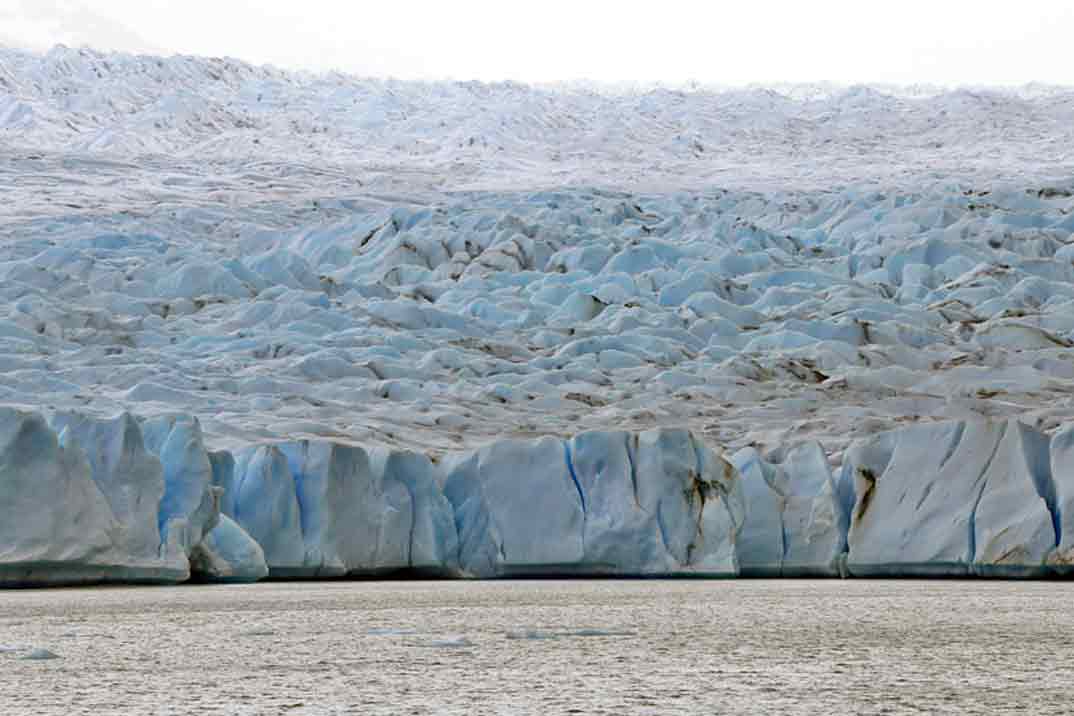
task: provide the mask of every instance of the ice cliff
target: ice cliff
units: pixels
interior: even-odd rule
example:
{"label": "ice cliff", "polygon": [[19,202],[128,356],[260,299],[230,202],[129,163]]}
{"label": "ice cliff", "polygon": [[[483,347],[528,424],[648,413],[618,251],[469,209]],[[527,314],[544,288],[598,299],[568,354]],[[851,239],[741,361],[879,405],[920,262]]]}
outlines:
{"label": "ice cliff", "polygon": [[197,471],[205,457],[194,420],[167,426],[151,420],[148,441],[142,425],[127,413],[107,421],[66,413],[56,415],[50,425],[38,414],[4,408],[0,414],[0,509],[3,537],[0,541],[0,582],[17,585],[58,584],[110,581],[154,583],[186,581],[191,575],[191,557],[207,549],[204,538],[219,522],[219,493]]}
{"label": "ice cliff", "polygon": [[0,564],[2,583],[18,585],[112,581],[251,581],[266,577],[335,577],[409,572],[437,576],[489,577],[549,574],[677,575],[732,576],[737,573],[735,542],[745,512],[735,468],[684,430],[657,430],[640,433],[585,433],[573,439],[505,440],[439,464],[418,453],[312,441],[253,447],[234,456],[204,449],[197,420],[178,416],[139,421],[127,413],[107,421],[68,413],[56,415],[51,426],[36,414],[7,409],[0,417],[0,506],[4,528]]}
{"label": "ice cliff", "polygon": [[964,422],[912,427],[882,435],[853,448],[844,467],[843,479],[853,482],[854,503],[848,538],[848,570],[855,575],[922,575],[1041,576],[1046,574],[1061,538],[1055,504],[1056,487],[1051,468],[1051,447],[1048,437],[1014,420],[986,422]]}
{"label": "ice cliff", "polygon": [[415,452],[314,441],[255,446],[237,453],[206,451],[197,420],[183,416],[138,420],[127,413],[108,420],[61,412],[48,421],[34,413],[4,408],[0,420],[0,584],[16,586],[105,582],[255,581],[266,577],[311,578],[408,574],[436,577],[585,576],[935,576],[1034,577],[1068,574],[1071,558],[1063,527],[1074,474],[1070,428],[1052,438],[1016,420],[940,422],[910,426],[856,442],[839,471],[833,473],[819,445],[807,442],[764,455],[749,447],[726,459],[685,429],[583,433],[571,438],[508,439],[434,460]]}

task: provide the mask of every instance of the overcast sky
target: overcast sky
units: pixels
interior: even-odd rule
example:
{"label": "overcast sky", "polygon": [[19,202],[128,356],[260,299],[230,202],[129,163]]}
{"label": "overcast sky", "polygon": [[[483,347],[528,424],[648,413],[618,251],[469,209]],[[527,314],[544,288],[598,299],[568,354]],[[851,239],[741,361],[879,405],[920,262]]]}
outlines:
{"label": "overcast sky", "polygon": [[0,44],[43,50],[57,43],[141,52],[222,55],[289,68],[334,69],[375,76],[536,81],[565,80],[699,82],[721,84],[809,81],[960,84],[1074,83],[1074,2],[1063,0],[902,0],[882,3],[871,0],[658,0],[646,2],[628,0],[123,0],[0,0]]}

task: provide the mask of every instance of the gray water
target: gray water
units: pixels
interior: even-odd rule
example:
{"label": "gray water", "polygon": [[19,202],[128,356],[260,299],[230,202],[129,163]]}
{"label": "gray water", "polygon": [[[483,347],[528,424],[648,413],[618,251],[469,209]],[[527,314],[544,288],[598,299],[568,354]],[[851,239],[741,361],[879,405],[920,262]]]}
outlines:
{"label": "gray water", "polygon": [[[1073,586],[1068,583],[959,581],[739,581],[334,582],[164,588],[116,588],[0,592],[0,714],[289,714],[696,714],[1074,713]],[[59,659],[24,660],[31,648],[49,649]]]}

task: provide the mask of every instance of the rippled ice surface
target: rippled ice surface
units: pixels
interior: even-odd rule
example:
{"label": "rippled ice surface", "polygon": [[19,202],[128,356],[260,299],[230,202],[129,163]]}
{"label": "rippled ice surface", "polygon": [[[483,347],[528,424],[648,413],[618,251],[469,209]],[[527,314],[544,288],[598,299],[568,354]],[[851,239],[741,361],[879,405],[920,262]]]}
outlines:
{"label": "rippled ice surface", "polygon": [[[0,592],[0,703],[4,714],[395,714],[938,713],[1070,713],[1072,700],[1070,585],[1063,583],[864,581],[581,581],[262,584],[232,587],[138,588]],[[34,648],[48,648],[62,658],[40,662],[18,658]]]}

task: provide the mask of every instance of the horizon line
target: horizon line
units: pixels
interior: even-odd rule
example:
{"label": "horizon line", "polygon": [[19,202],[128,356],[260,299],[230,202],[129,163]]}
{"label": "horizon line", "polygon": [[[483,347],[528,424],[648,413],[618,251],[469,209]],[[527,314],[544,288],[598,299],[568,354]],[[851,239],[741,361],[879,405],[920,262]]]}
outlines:
{"label": "horizon line", "polygon": [[856,89],[866,89],[894,97],[910,99],[973,91],[1012,94],[1028,91],[1074,91],[1074,83],[1065,84],[1034,80],[1017,83],[987,83],[977,82],[951,83],[928,81],[906,83],[873,81],[844,81],[824,79],[804,80],[755,80],[723,83],[692,78],[650,80],[624,79],[612,80],[581,77],[538,81],[507,78],[493,80],[450,76],[404,76],[364,74],[343,68],[323,69],[258,62],[231,55],[208,55],[179,52],[146,52],[126,50],[104,49],[88,44],[73,46],[58,42],[47,48],[19,46],[0,41],[0,53],[8,52],[46,59],[50,55],[61,51],[89,52],[99,56],[111,56],[163,60],[179,59],[205,61],[221,61],[239,64],[248,68],[271,71],[306,78],[344,77],[352,80],[417,84],[450,84],[488,86],[521,86],[535,89],[609,91],[613,92],[667,90],[688,93],[722,93],[731,91],[768,90],[794,100],[803,99],[779,90],[813,90],[830,95]]}

